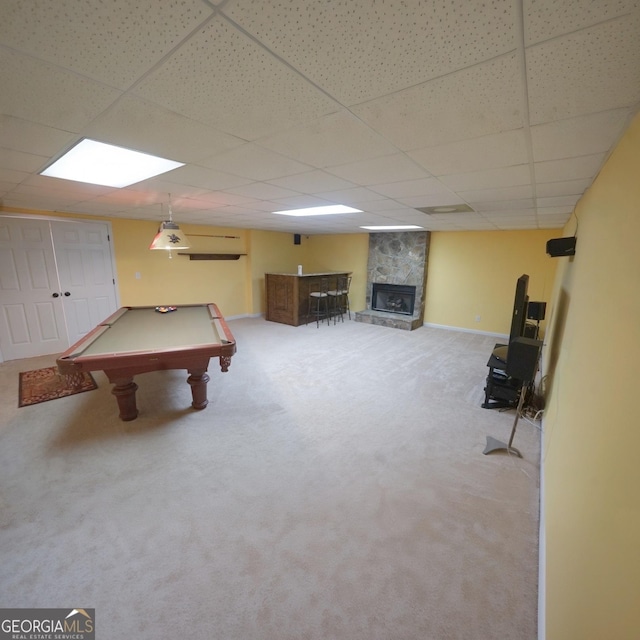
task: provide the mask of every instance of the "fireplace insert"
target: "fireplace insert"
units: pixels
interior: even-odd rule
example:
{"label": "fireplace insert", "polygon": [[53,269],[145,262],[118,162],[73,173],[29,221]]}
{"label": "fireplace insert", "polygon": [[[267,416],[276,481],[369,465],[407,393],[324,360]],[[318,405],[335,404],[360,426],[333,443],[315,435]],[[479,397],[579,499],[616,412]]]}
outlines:
{"label": "fireplace insert", "polygon": [[408,315],[413,315],[416,295],[416,287],[409,285],[397,285],[384,283],[372,283],[372,301],[371,306],[372,310]]}

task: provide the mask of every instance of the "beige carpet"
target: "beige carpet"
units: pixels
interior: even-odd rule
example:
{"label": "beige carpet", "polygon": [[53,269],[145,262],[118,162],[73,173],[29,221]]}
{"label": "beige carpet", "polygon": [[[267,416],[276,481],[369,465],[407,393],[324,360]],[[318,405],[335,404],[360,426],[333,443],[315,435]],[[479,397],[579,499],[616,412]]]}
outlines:
{"label": "beige carpet", "polygon": [[482,455],[487,435],[508,440],[514,414],[480,408],[492,337],[428,328],[409,332],[348,321],[337,325],[290,327],[254,318],[230,321],[239,348],[228,373],[222,374],[216,362],[210,366],[209,407],[201,412],[190,410],[191,394],[183,371],[153,373],[137,377],[139,419],[125,424],[120,419],[104,373],[95,373],[98,390],[20,409],[16,407],[17,371],[51,365],[53,357],[0,364],[0,607],[95,607],[97,639],[345,640],[533,640],[536,636],[539,429],[529,421],[520,421],[514,444],[525,458],[502,454]]}

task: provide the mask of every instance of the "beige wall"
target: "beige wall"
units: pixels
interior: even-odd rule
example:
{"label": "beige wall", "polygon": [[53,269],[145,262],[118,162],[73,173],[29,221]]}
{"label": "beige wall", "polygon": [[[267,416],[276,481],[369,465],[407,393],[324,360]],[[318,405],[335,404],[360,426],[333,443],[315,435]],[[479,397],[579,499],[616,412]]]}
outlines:
{"label": "beige wall", "polygon": [[[427,279],[425,322],[430,324],[469,329],[476,331],[503,334],[509,333],[516,282],[520,275],[529,274],[528,292],[530,300],[547,302],[547,319],[551,310],[551,297],[557,262],[546,255],[546,240],[560,235],[557,230],[522,231],[444,232],[432,232]],[[546,320],[539,325],[544,333]]]}
{"label": "beige wall", "polygon": [[[560,266],[554,291],[555,302],[544,359],[549,382],[544,424],[544,518],[546,537],[546,640],[636,640],[640,635],[640,431],[634,399],[638,392],[640,353],[640,249],[640,116],[637,117],[576,210],[578,224],[576,257],[559,259]],[[577,224],[573,217],[564,234],[572,235]]]}

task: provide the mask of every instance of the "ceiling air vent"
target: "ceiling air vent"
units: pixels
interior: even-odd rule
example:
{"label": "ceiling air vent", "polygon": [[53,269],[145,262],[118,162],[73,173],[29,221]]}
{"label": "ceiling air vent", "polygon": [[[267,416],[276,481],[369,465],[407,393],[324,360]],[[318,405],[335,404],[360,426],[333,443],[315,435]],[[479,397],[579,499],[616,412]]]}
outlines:
{"label": "ceiling air vent", "polygon": [[437,214],[460,213],[475,212],[469,205],[465,204],[453,204],[451,205],[444,205],[428,207],[420,207],[416,209],[416,210],[429,215]]}

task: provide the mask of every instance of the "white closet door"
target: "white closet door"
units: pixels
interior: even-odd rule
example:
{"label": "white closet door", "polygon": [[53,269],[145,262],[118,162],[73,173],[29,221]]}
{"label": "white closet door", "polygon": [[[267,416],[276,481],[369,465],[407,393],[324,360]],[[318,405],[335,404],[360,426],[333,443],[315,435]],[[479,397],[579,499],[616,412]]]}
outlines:
{"label": "white closet door", "polygon": [[48,221],[19,218],[0,217],[0,343],[4,360],[33,357],[64,351],[69,345],[65,323],[62,298],[59,294],[60,290]]}
{"label": "white closet door", "polygon": [[117,306],[114,270],[112,262],[109,240],[109,228],[106,223],[92,222],[72,222],[52,221],[51,226],[61,294],[67,325],[69,344],[73,344],[116,310]]}

